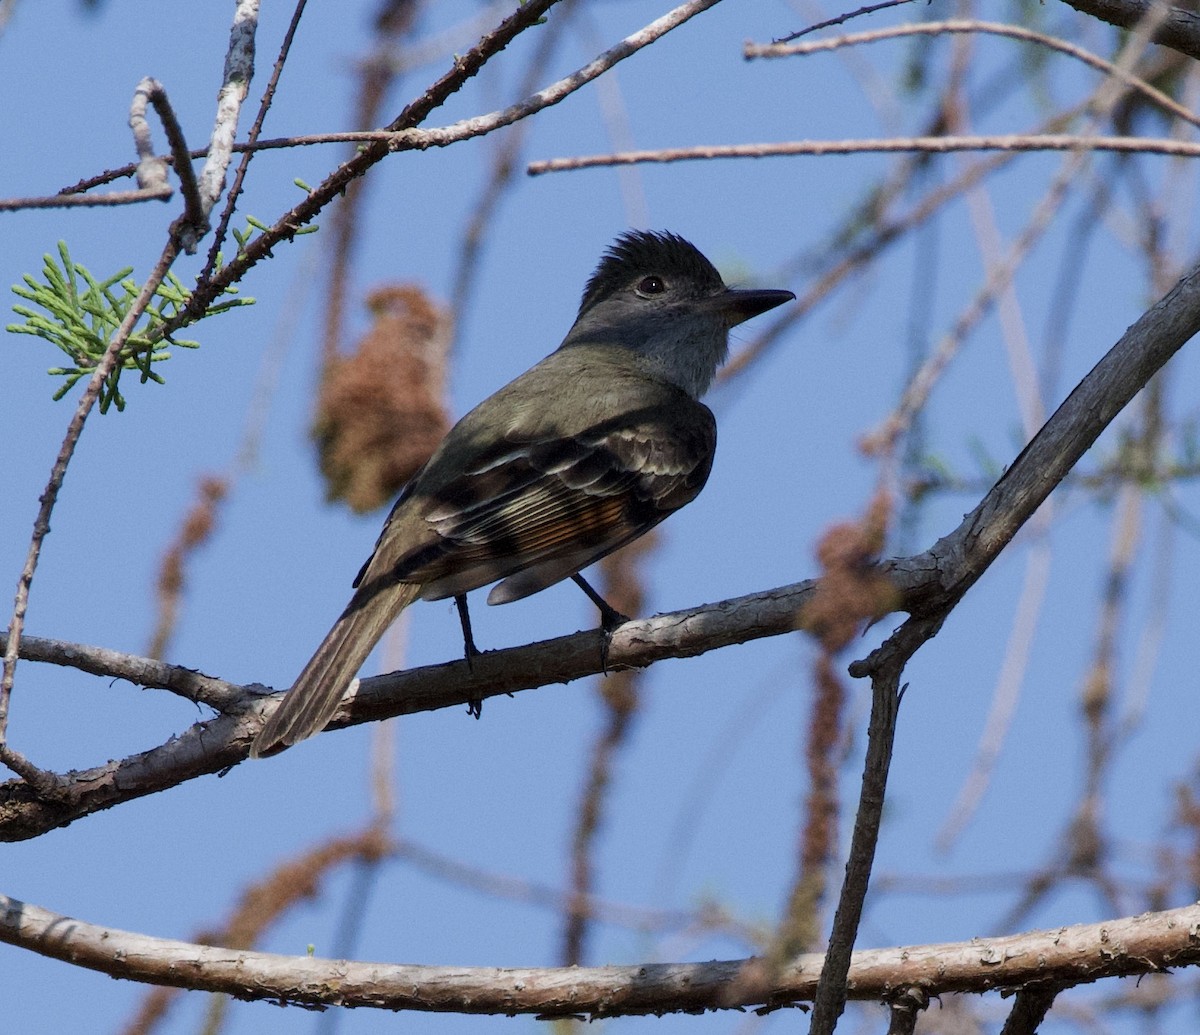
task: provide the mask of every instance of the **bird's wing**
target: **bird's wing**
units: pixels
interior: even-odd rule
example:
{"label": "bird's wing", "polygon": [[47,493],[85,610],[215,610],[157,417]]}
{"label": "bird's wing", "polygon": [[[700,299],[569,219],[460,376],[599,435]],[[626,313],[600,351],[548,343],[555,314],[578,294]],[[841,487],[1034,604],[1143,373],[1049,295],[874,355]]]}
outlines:
{"label": "bird's wing", "polygon": [[502,602],[525,596],[574,573],[649,529],[698,494],[709,475],[716,441],[715,422],[708,408],[681,394],[679,399],[608,419],[570,435],[525,435],[517,430],[466,466],[459,475],[438,487],[421,509],[424,522],[435,534],[391,568],[392,579],[421,583],[426,600],[451,596],[521,572],[526,573],[494,591],[488,602]]}

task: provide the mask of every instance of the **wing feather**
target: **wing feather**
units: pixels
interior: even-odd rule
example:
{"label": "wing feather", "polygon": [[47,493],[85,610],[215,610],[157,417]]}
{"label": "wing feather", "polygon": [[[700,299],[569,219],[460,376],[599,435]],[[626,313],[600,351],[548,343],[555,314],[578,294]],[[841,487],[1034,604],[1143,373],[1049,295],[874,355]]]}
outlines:
{"label": "wing feather", "polygon": [[[431,600],[451,596],[528,569],[538,569],[520,581],[521,597],[567,577],[648,530],[699,493],[710,471],[715,444],[715,422],[707,408],[687,398],[686,404],[651,408],[599,423],[574,435],[523,440],[515,436],[441,488],[423,516],[437,536],[434,546],[413,557],[395,577],[424,584],[421,596]],[[492,598],[517,599],[494,591]]]}

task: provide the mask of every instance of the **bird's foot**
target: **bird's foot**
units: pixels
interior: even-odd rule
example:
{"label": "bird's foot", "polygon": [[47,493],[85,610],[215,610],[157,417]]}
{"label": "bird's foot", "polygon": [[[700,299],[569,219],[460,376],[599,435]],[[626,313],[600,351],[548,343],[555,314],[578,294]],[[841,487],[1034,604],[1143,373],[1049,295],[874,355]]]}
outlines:
{"label": "bird's foot", "polygon": [[578,574],[571,577],[601,612],[601,672],[607,676],[608,670],[608,658],[612,637],[617,628],[631,620],[628,616],[614,608]]}

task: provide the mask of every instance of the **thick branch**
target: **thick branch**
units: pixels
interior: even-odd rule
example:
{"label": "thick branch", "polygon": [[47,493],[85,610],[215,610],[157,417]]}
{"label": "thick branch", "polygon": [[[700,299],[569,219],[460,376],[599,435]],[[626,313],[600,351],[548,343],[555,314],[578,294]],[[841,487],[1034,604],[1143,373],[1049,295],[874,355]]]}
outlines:
{"label": "thick branch", "polygon": [[1139,318],[1071,393],[974,510],[969,513],[957,529],[937,542],[928,552],[905,561],[908,571],[940,570],[938,598],[923,604],[908,594],[906,604],[946,612],[980,576],[1118,414],[1164,364],[1200,330],[1200,267],[1193,267],[1166,296]]}
{"label": "thick branch", "polygon": [[[1153,41],[1194,58],[1200,59],[1200,13],[1172,6],[1163,23],[1150,36]],[[1079,11],[1121,28],[1132,29],[1147,16],[1155,5],[1154,0],[1064,0],[1071,6]]]}
{"label": "thick branch", "polygon": [[[0,895],[0,941],[119,978],[226,993],[242,999],[266,999],[313,1005],[368,1006],[385,1009],[556,1017],[585,1014],[593,1017],[795,1003],[812,999],[823,955],[806,953],[784,968],[769,985],[754,986],[741,979],[754,960],[580,968],[474,968],[353,962],[225,949],[156,938],[85,923]],[[987,940],[855,952],[849,971],[849,997],[858,1000],[882,1000],[899,988],[918,987],[931,996],[1053,982],[1065,987],[1109,977],[1146,974],[1200,962],[1200,905],[1165,912]]]}
{"label": "thick branch", "polygon": [[[264,695],[184,668],[79,645],[38,639],[28,646],[22,638],[21,654],[98,673],[115,674],[146,685],[159,686],[222,709],[223,716],[195,725],[159,747],[62,778],[54,796],[41,797],[26,782],[14,780],[0,785],[0,841],[27,839],[125,801],[160,791],[201,775],[212,774],[245,760],[251,740],[261,725]],[[602,672],[602,635],[598,629],[475,656],[470,668],[461,660],[361,680],[357,692],[343,705],[332,726],[346,726],[403,714],[441,709],[554,683],[564,683]],[[608,669],[642,667],[664,658],[695,656],[717,648],[795,630],[797,612],[810,597],[815,583],[810,581],[626,624],[615,630],[607,654]]]}

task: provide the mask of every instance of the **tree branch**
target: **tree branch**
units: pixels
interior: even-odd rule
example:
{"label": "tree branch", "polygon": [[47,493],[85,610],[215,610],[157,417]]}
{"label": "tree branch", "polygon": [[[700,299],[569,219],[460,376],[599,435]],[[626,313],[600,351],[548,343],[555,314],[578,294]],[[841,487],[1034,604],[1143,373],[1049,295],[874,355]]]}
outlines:
{"label": "tree branch", "polygon": [[910,629],[908,624],[889,641],[890,649],[879,652],[887,659],[878,664],[872,675],[872,703],[868,733],[868,744],[860,793],[846,869],[823,966],[815,994],[809,1035],[832,1035],[845,1004],[853,949],[869,884],[886,798],[886,790],[903,690],[900,685],[901,672],[914,650],[937,631],[935,627]]}
{"label": "tree branch", "polygon": [[[824,956],[808,953],[793,960],[771,983],[753,987],[738,982],[738,997],[728,995],[753,960],[561,968],[482,968],[364,963],[226,949],[164,939],[93,925],[0,895],[0,941],[123,979],[226,993],[242,999],[273,1000],[315,1006],[367,1006],[379,1009],[561,1017],[583,1014],[595,1017],[793,1004],[812,999]],[[1194,906],[1098,923],[967,942],[870,950],[853,954],[849,971],[849,995],[856,1000],[885,1000],[899,988],[920,988],[931,996],[1055,982],[1068,987],[1108,977],[1146,974],[1200,962],[1200,906]]]}
{"label": "tree branch", "polygon": [[[1170,7],[1162,25],[1157,27],[1151,37],[1153,42],[1161,44],[1195,59],[1200,59],[1200,14],[1183,8]],[[1064,0],[1068,5],[1079,11],[1121,28],[1134,29],[1157,5],[1155,0]]]}
{"label": "tree branch", "polygon": [[[192,778],[221,771],[246,759],[250,743],[263,721],[266,697],[255,690],[208,677],[188,669],[83,646],[39,639],[28,649],[24,638],[20,648],[51,662],[113,675],[103,666],[115,661],[121,676],[177,692],[188,698],[222,708],[222,716],[194,725],[161,746],[63,778],[55,796],[41,795],[30,784],[16,780],[0,784],[0,841],[27,839],[114,805],[166,789]],[[361,680],[331,725],[335,728],[405,714],[441,709],[558,682],[565,683],[604,671],[601,653],[603,634],[595,630],[474,656],[471,667],[461,660]],[[723,646],[794,631],[797,613],[816,586],[811,581],[625,624],[614,631],[607,653],[608,669],[643,667],[668,657],[692,657]]]}

